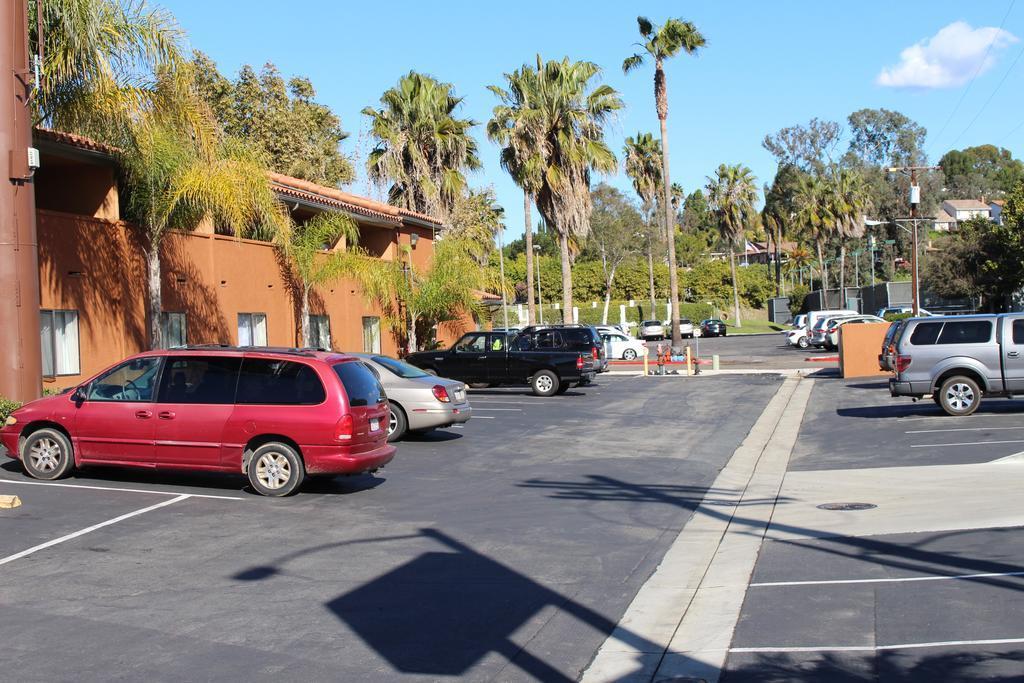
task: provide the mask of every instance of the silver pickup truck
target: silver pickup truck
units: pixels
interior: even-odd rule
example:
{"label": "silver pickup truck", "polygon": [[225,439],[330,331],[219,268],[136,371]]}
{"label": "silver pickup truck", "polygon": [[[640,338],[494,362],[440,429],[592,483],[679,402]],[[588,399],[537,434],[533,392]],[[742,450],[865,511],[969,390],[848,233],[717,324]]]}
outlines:
{"label": "silver pickup truck", "polygon": [[969,415],[977,409],[983,396],[1011,397],[1024,394],[1024,313],[1011,314],[908,318],[897,333],[890,365],[896,376],[889,381],[891,395],[931,398],[950,415],[958,416]]}

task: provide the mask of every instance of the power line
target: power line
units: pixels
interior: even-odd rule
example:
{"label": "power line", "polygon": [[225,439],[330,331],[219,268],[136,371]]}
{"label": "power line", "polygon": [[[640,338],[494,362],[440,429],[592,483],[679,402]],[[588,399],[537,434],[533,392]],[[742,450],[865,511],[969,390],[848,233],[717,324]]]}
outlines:
{"label": "power line", "polygon": [[975,72],[961,94],[961,95],[949,116],[937,134],[932,140],[932,148],[935,146],[959,109],[988,58],[990,54],[995,41],[999,36],[1004,26],[1006,21],[1012,10],[1016,0],[1011,0],[1007,10],[1002,19],[997,30],[993,35],[989,43],[983,58],[978,64]]}

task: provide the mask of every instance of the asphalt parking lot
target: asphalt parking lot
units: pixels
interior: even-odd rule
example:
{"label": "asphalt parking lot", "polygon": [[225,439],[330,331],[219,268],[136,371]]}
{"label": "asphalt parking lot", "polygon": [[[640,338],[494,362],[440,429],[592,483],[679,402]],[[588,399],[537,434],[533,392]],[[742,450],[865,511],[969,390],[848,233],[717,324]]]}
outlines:
{"label": "asphalt parking lot", "polygon": [[[808,478],[842,487],[845,480],[874,478],[875,487],[862,487],[865,499],[851,502],[879,503],[876,509],[827,512],[839,527],[865,530],[849,534],[786,526],[784,495],[757,562],[733,638],[722,679],[725,683],[783,681],[896,681],[900,682],[1024,680],[1024,635],[1019,616],[1024,606],[1024,533],[1021,527],[994,527],[972,520],[970,512],[947,513],[968,491],[947,485],[934,500],[927,481],[938,474],[971,476],[996,471],[996,478],[1018,477],[1015,454],[1024,451],[1024,402],[995,399],[983,403],[977,414],[963,418],[948,417],[933,403],[890,398],[883,381],[817,380],[791,459],[786,482]],[[1017,495],[992,503],[1011,519],[1024,513]],[[932,530],[903,533],[870,533],[870,529],[928,528]],[[934,506],[907,516],[916,496]],[[1001,471],[988,464],[1004,458]],[[770,540],[776,531],[792,538]]]}
{"label": "asphalt parking lot", "polygon": [[26,480],[13,460],[0,466],[0,494],[18,494],[24,505],[0,512],[0,634],[5,650],[0,677],[22,681],[138,679],[355,680],[576,680],[781,382],[775,375],[683,380],[604,376],[593,386],[544,400],[517,388],[472,391],[474,416],[468,424],[401,444],[397,459],[377,476],[311,480],[298,495],[284,499],[263,499],[244,490],[242,477],[96,469],[50,486]]}
{"label": "asphalt parking lot", "polygon": [[[823,367],[837,366],[835,362],[808,362],[807,358],[824,358],[836,355],[820,349],[799,349],[786,344],[784,337],[779,333],[755,334],[690,339],[684,340],[684,345],[689,345],[693,355],[710,362],[712,355],[719,355],[721,367],[733,369],[817,369]],[[645,342],[650,350],[650,358],[655,358],[654,351],[659,342]],[[666,344],[671,342],[660,342]]]}

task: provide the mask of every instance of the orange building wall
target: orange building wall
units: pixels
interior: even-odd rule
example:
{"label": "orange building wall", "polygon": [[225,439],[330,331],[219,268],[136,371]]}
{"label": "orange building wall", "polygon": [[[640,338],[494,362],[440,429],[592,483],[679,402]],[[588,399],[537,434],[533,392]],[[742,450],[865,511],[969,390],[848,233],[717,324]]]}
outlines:
{"label": "orange building wall", "polygon": [[[145,260],[136,229],[128,224],[42,210],[38,212],[40,255],[41,302],[44,309],[73,309],[79,312],[80,358],[81,374],[47,380],[47,388],[72,387],[107,366],[148,347],[145,307]],[[163,309],[168,312],[186,312],[188,343],[237,343],[237,315],[241,312],[266,313],[269,346],[296,346],[299,340],[300,314],[277,249],[266,243],[217,235],[173,233],[165,238],[162,249],[163,277]],[[381,351],[396,356],[399,345],[377,307],[366,302],[353,282],[342,279],[312,294],[311,311],[330,315],[332,344],[336,350],[362,351],[362,316],[381,316]],[[422,234],[412,257],[417,267],[425,267],[434,249],[429,229]],[[448,342],[456,335],[442,331],[439,337]],[[398,236],[408,242],[408,233]],[[462,328],[472,328],[470,320]]]}
{"label": "orange building wall", "polygon": [[865,377],[890,375],[879,368],[878,358],[885,335],[889,327],[889,323],[859,323],[839,326],[839,352],[840,374],[844,377]]}

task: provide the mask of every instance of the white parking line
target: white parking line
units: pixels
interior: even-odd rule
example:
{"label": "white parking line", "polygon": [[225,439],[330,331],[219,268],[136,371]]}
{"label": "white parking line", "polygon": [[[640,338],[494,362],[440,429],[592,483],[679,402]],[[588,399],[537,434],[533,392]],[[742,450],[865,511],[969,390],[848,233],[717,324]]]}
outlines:
{"label": "white parking line", "polygon": [[922,430],[914,430],[906,431],[905,434],[943,433],[979,431],[993,431],[1016,430],[1024,429],[1024,426],[1019,426],[1015,427],[980,427],[962,428],[944,429]]}
{"label": "white parking line", "polygon": [[1017,576],[1024,576],[1024,571],[1015,571],[1013,572],[985,573],[958,575],[951,575],[862,579],[820,580],[771,582],[750,583],[750,587],[773,587],[829,585],[912,582],[929,581],[960,580],[974,580],[983,578]]}
{"label": "white parking line", "polygon": [[820,652],[864,652],[947,647],[961,645],[991,645],[1024,643],[1024,638],[1006,638],[1004,639],[967,640],[942,641],[868,646],[822,646],[800,647],[740,647],[728,649],[729,653],[755,653]]}
{"label": "white parking line", "polygon": [[924,448],[947,447],[964,446],[987,445],[1007,444],[1016,443],[1024,443],[1024,440],[999,440],[997,441],[983,441],[967,442],[936,444],[925,444],[911,445],[910,448]]}
{"label": "white parking line", "polygon": [[187,495],[194,498],[216,499],[223,500],[245,500],[241,497],[227,496],[204,494],[182,494],[176,491],[168,491],[98,486],[38,481],[12,480],[0,478],[0,485],[6,484],[27,485],[60,487],[82,489],[136,493],[167,495]]}
{"label": "white parking line", "polygon": [[32,554],[39,551],[79,537],[97,530],[145,513],[180,502],[189,498],[189,494],[181,494],[176,497],[108,520],[38,545],[0,559],[0,565],[4,565]]}

